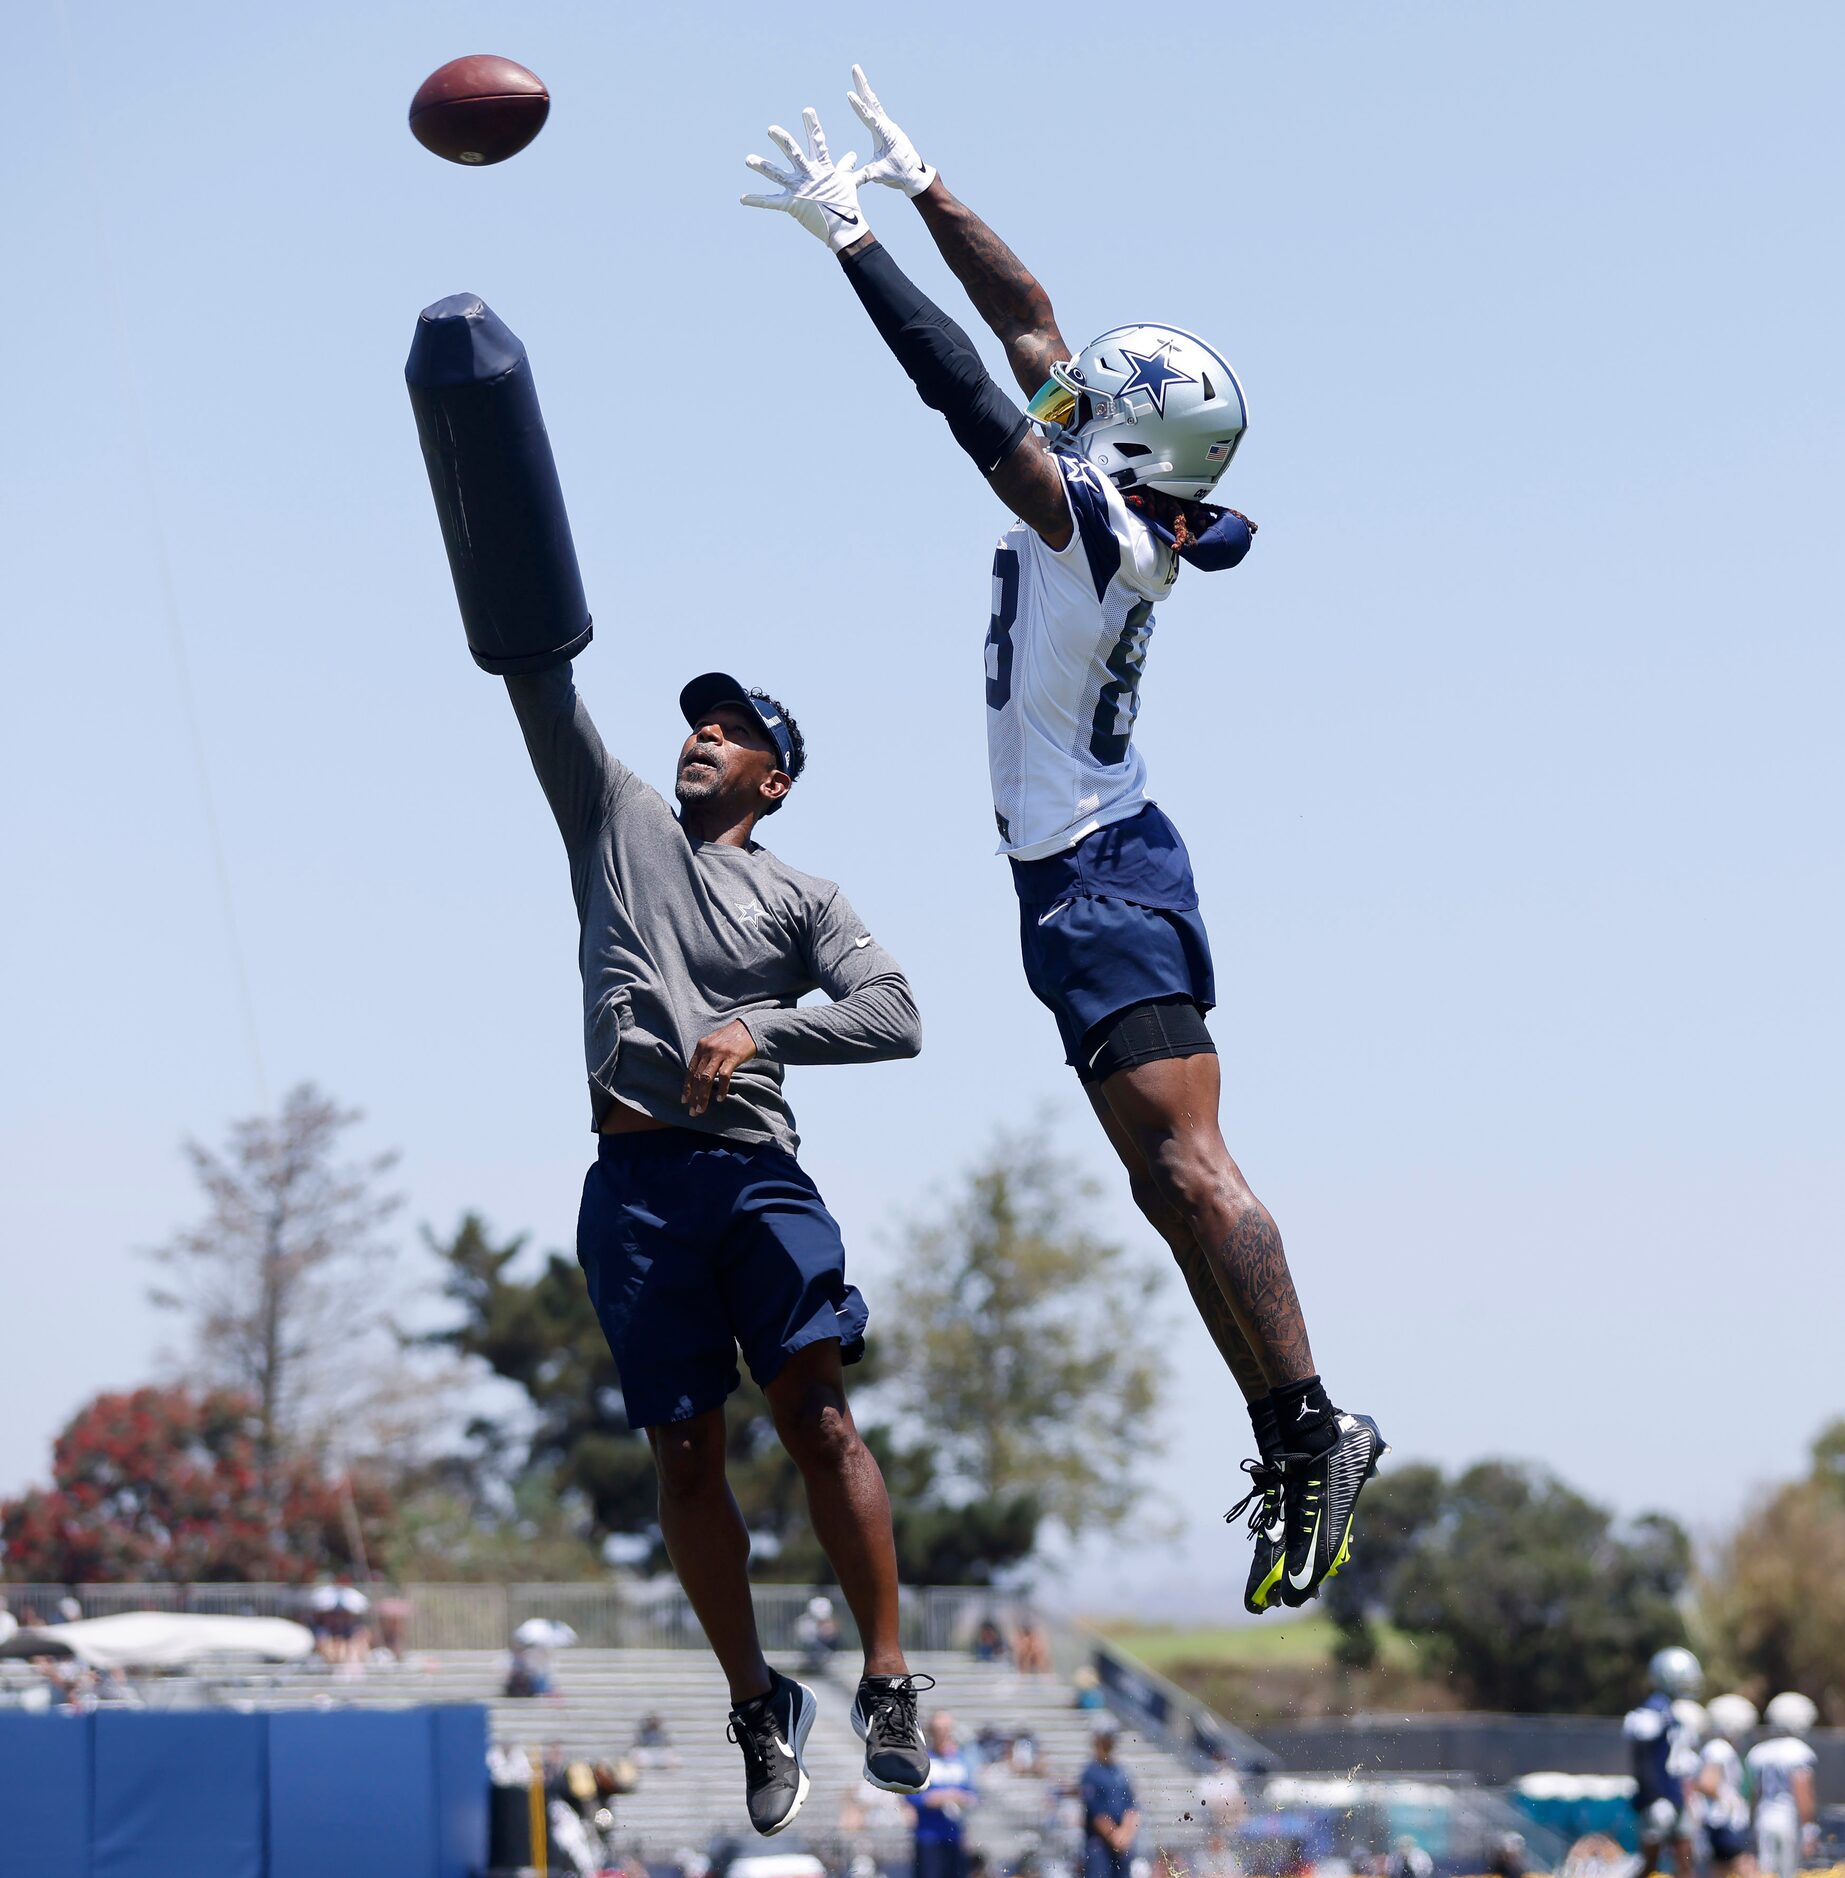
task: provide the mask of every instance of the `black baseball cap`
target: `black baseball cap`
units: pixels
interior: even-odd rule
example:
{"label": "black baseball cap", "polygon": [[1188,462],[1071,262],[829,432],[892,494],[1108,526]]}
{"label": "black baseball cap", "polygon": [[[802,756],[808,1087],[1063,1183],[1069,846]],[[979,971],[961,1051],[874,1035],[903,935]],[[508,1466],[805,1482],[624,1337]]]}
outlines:
{"label": "black baseball cap", "polygon": [[679,701],[682,712],[689,726],[696,728],[715,705],[734,703],[754,712],[777,751],[781,769],[792,775],[794,745],[780,707],[776,702],[761,695],[754,695],[734,677],[724,672],[708,672],[690,681],[682,690]]}

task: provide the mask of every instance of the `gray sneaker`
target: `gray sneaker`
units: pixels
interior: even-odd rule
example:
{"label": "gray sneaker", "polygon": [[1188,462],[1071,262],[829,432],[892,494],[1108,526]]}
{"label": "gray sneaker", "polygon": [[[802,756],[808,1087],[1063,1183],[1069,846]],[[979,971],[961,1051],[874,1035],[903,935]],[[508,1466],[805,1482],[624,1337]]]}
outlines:
{"label": "gray sneaker", "polygon": [[866,1742],[865,1777],[877,1789],[905,1795],[926,1790],[930,1779],[930,1756],[918,1719],[917,1694],[935,1686],[932,1676],[881,1677],[867,1675],[861,1679],[850,1717],[854,1731]]}
{"label": "gray sneaker", "polygon": [[742,1751],[746,1766],[746,1791],[749,1816],[755,1831],[765,1836],[777,1835],[795,1820],[808,1794],[809,1782],[802,1755],[817,1713],[816,1697],[805,1685],[772,1670],[771,1689],[764,1695],[731,1711],[727,1735]]}

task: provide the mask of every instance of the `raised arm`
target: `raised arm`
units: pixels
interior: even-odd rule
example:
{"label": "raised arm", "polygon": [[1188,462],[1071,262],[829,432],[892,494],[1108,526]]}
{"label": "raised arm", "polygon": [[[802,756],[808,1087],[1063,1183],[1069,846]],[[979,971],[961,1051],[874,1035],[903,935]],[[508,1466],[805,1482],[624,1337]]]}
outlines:
{"label": "raised arm", "polygon": [[839,258],[862,304],[924,401],[944,416],[954,437],[1007,506],[1057,550],[1067,546],[1074,528],[1058,468],[1024,414],[991,379],[967,334],[914,285],[871,234],[858,202],[858,178],[849,159],[835,166],[815,111],[804,112],[808,143],[805,153],[787,131],[772,125],[769,132],[791,167],[785,170],[757,155],[747,159],[749,166],[778,186],[777,192],[744,195],[744,204],[783,211],[825,243]]}
{"label": "raised arm", "polygon": [[507,677],[505,682],[532,761],[572,860],[600,829],[633,779],[631,772],[608,753],[576,689],[568,662],[537,673]]}
{"label": "raised arm", "polygon": [[910,197],[926,222],[939,250],[983,320],[1004,346],[1013,375],[1028,399],[1036,394],[1050,375],[1050,365],[1072,357],[1056,322],[1049,297],[1039,282],[982,219],[949,191],[935,168],[922,160],[911,140],[889,116],[857,64],[848,100],[873,140],[873,157],[857,171],[861,182],[880,182]]}

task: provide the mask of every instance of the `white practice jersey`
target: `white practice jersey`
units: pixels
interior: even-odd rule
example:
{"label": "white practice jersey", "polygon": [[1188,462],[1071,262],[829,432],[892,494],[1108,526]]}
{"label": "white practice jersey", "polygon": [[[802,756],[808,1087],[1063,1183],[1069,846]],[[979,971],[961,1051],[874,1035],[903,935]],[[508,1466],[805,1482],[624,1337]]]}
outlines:
{"label": "white practice jersey", "polygon": [[1716,1793],[1705,1798],[1704,1818],[1709,1827],[1736,1832],[1746,1831],[1751,1814],[1744,1779],[1743,1762],[1734,1745],[1727,1739],[1716,1737],[1705,1744],[1701,1752],[1702,1769],[1705,1774],[1716,1773]]}
{"label": "white practice jersey", "polygon": [[1056,454],[1074,526],[1070,543],[1055,552],[1023,521],[1003,535],[995,557],[993,610],[985,645],[988,751],[1001,853],[1023,860],[1040,859],[1069,848],[1095,830],[1134,815],[1147,805],[1145,764],[1131,743],[1155,603],[1172,589],[1180,558],[1124,501],[1112,484],[1081,457]]}
{"label": "white practice jersey", "polygon": [[1792,1805],[1794,1801],[1794,1779],[1801,1769],[1812,1770],[1816,1765],[1816,1756],[1810,1745],[1793,1735],[1770,1737],[1751,1748],[1746,1758],[1746,1764],[1755,1792],[1758,1809]]}

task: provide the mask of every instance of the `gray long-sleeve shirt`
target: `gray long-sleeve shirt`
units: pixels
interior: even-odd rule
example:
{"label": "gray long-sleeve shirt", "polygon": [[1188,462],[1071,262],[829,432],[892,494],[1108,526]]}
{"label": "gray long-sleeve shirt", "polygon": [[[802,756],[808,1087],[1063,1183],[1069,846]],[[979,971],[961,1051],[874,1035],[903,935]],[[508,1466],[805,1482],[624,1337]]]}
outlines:
{"label": "gray long-sleeve shirt", "polygon": [[[917,1054],[921,1024],[910,988],[893,958],[872,939],[834,883],[795,871],[755,842],[743,847],[691,839],[663,798],[606,751],[565,665],[505,680],[532,760],[564,839],[579,919],[586,1057],[595,1125],[616,1098],[670,1124],[796,1151],[799,1139],[783,1093],[783,1065],[880,1061]],[[681,1101],[686,1064],[700,1039],[734,1018],[745,1022],[758,1052],[734,1072],[728,1097],[694,1118]],[[796,1009],[798,999],[817,988],[833,1002]]]}

